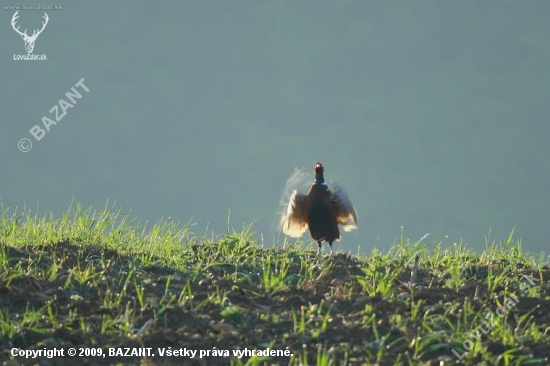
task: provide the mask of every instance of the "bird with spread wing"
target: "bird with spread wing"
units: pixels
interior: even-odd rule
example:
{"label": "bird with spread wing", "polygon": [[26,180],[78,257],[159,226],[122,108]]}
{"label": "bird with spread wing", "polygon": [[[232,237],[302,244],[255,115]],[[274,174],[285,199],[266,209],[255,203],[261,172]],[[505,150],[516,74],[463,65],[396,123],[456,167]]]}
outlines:
{"label": "bird with spread wing", "polygon": [[357,228],[357,214],[344,189],[339,185],[335,183],[328,186],[324,179],[324,166],[318,161],[314,166],[315,181],[310,187],[309,192],[305,195],[294,190],[291,195],[286,209],[282,215],[281,222],[283,233],[292,237],[301,237],[308,228],[310,235],[318,244],[317,254],[320,254],[323,240],[328,242],[332,253],[332,242],[340,240],[339,223],[346,232]]}

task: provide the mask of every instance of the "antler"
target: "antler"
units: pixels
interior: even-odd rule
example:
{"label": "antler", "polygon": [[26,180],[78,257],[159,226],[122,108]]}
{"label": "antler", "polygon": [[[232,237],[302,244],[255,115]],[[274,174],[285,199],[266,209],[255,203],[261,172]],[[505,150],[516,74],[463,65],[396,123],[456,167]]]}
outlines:
{"label": "antler", "polygon": [[26,28],[24,33],[20,31],[19,30],[19,25],[17,28],[15,27],[16,19],[19,18],[18,13],[18,11],[16,11],[12,18],[11,24],[14,30],[22,36],[26,36],[28,37],[26,33]]}
{"label": "antler", "polygon": [[[43,31],[47,24],[49,20],[49,18],[45,12],[45,15],[42,17],[45,18],[45,22],[42,22],[43,26],[41,30],[37,32],[36,30],[34,31],[32,36],[30,37],[33,38],[37,38],[39,34]],[[36,32],[36,35],[35,34]]]}
{"label": "antler", "polygon": [[46,13],[43,17],[44,19],[45,17],[45,22],[42,22],[43,26],[42,29],[33,31],[33,35],[29,37],[26,33],[26,28],[24,32],[19,31],[19,27],[18,25],[16,29],[16,19],[19,18],[18,13],[18,11],[16,11],[12,18],[11,24],[14,30],[22,36],[23,36],[28,39],[36,39],[41,32],[43,31],[47,24],[49,20],[49,18]]}

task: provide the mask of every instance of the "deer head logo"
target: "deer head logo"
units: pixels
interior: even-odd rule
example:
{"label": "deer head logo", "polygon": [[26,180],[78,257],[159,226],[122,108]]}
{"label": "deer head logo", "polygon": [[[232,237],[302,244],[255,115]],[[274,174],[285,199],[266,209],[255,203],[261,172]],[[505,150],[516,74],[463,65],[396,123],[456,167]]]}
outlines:
{"label": "deer head logo", "polygon": [[37,38],[47,25],[49,19],[46,12],[44,16],[45,22],[42,22],[43,26],[41,30],[34,30],[32,36],[28,36],[26,33],[26,28],[24,32],[19,31],[19,25],[16,29],[16,20],[19,16],[18,15],[18,11],[16,11],[12,18],[11,24],[14,30],[19,34],[20,34],[25,43],[25,47],[28,54],[32,53]]}

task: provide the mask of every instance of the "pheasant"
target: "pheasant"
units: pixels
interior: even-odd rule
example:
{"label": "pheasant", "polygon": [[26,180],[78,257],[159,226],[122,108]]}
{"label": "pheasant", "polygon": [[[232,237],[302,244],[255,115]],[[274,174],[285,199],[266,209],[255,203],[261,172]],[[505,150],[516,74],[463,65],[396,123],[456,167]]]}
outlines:
{"label": "pheasant", "polygon": [[332,243],[340,240],[340,233],[338,225],[341,224],[346,232],[356,229],[357,217],[356,211],[343,188],[337,184],[332,184],[328,187],[323,177],[324,167],[319,161],[314,166],[315,180],[306,196],[294,190],[291,194],[286,211],[282,216],[281,221],[283,233],[292,237],[301,237],[305,230],[309,228],[310,236],[318,243],[317,256],[321,251],[323,241],[327,241],[330,247],[331,256],[333,254]]}

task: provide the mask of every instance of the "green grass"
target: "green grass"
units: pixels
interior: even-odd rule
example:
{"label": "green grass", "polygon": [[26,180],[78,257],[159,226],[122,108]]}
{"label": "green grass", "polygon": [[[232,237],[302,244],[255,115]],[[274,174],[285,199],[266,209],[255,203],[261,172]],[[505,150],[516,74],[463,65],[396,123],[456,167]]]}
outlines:
{"label": "green grass", "polygon": [[[316,257],[314,244],[284,242],[280,247],[268,248],[258,243],[250,227],[211,239],[191,232],[191,226],[161,220],[150,228],[109,204],[102,210],[83,209],[76,202],[60,217],[10,211],[1,206],[0,219],[0,351],[0,363],[14,359],[9,350],[15,347],[25,350],[78,347],[94,347],[106,354],[109,348],[134,347],[152,347],[156,357],[86,357],[86,362],[94,364],[136,364],[166,365],[198,362],[184,357],[159,357],[157,348],[210,350],[203,358],[203,365],[410,365],[457,364],[459,354],[463,365],[549,365],[550,320],[549,259],[543,255],[533,257],[522,250],[521,240],[515,240],[512,233],[502,243],[485,237],[486,250],[478,254],[462,243],[445,248],[438,243],[428,243],[428,235],[412,243],[403,236],[386,253],[375,249],[366,257],[339,252],[333,257]],[[287,356],[233,356],[233,351],[268,349],[292,353]],[[520,300],[500,317],[495,313],[511,296]],[[21,363],[33,361],[15,357]],[[528,277],[534,285],[526,287]]]}

